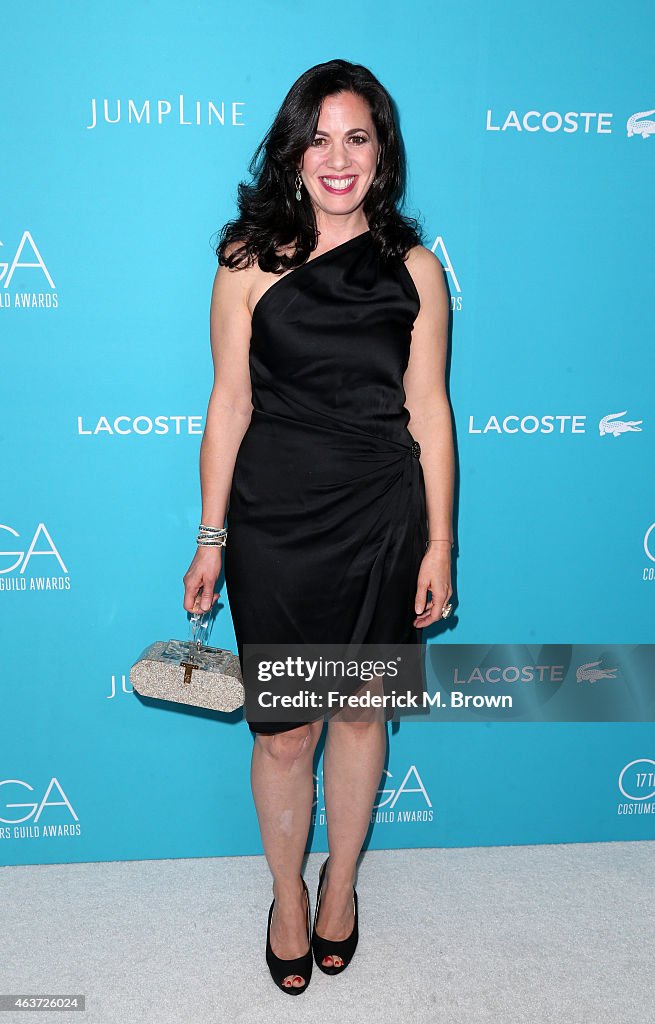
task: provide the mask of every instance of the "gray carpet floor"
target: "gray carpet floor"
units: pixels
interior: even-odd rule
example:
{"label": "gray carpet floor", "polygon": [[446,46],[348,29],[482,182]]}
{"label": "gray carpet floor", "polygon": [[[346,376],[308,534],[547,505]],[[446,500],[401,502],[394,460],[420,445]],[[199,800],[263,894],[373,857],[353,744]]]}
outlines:
{"label": "gray carpet floor", "polygon": [[[265,925],[272,895],[270,874],[263,856],[8,867],[0,868],[0,993],[85,993],[86,1012],[46,1012],[35,1017],[65,1024],[183,1024],[289,1022],[376,1024],[644,1024],[655,1019],[655,842],[610,843],[384,851],[369,851],[362,857],[357,877],[361,937],[354,960],[342,976],[327,977],[315,968],[308,991],[293,999],[276,989],[264,961]],[[313,914],[318,867],[325,856],[316,852],[307,857],[305,872]],[[35,1020],[31,1012],[1,1011],[0,1022]]]}

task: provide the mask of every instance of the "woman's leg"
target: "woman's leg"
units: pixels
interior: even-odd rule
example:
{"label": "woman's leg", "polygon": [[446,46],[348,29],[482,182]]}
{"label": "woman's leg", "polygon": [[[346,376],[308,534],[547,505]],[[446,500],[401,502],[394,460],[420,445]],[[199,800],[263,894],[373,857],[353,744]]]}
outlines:
{"label": "woman's leg", "polygon": [[[387,748],[387,732],[383,708],[369,713],[367,721],[348,721],[348,712],[340,713],[329,720],[323,760],[324,787],[329,853],[329,859],[324,878],[317,931],[324,939],[345,939],[351,933],[354,922],[352,891],[355,879],[356,863],[369,826],[373,804],[380,784]],[[323,959],[324,966],[341,966],[341,957],[327,957]],[[381,688],[371,686],[371,692],[382,692]]]}
{"label": "woman's leg", "polygon": [[[275,902],[271,924],[271,947],[277,956],[286,959],[302,956],[307,951],[306,904],[301,878],[301,868],[309,831],[314,792],[313,763],[315,748],[324,724],[322,720],[273,735],[256,733],[251,764],[251,783],[265,854],[273,876],[273,894]],[[289,975],[284,984],[300,988],[305,980],[298,982],[298,976]]]}

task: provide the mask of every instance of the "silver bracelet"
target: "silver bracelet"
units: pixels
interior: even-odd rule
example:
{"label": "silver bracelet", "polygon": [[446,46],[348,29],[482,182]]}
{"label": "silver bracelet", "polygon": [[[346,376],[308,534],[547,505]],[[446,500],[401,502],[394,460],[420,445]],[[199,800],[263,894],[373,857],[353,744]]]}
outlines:
{"label": "silver bracelet", "polygon": [[197,543],[200,546],[226,546],[227,534],[227,528],[217,528],[200,523],[198,530]]}

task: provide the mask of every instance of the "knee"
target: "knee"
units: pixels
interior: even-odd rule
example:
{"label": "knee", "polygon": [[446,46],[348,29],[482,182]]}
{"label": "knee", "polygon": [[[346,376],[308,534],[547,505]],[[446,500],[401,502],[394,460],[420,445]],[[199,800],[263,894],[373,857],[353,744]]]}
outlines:
{"label": "knee", "polygon": [[291,763],[312,755],[316,744],[315,730],[309,725],[302,725],[290,730],[272,734],[256,733],[256,741],[267,755],[281,763]]}
{"label": "knee", "polygon": [[[386,721],[384,707],[360,705],[351,706],[346,704],[333,714],[328,723],[348,724],[350,726],[349,735],[363,735],[377,731],[381,725],[385,725]],[[369,695],[381,698],[384,693],[382,677],[376,676],[370,681],[362,685],[353,695],[360,699],[365,696]]]}

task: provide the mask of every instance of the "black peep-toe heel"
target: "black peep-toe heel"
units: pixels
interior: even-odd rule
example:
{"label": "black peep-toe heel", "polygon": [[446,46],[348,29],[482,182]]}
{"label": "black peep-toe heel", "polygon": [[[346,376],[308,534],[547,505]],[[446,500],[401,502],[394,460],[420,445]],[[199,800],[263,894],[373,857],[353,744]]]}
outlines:
{"label": "black peep-toe heel", "polygon": [[[349,964],[354,954],[358,941],[358,902],[356,889],[353,885],[354,922],[351,934],[343,940],[330,940],[319,935],[316,930],[316,923],[318,918],[323,880],[328,857],[321,866],[319,873],[319,881],[317,891],[315,912],[311,943],[315,961],[320,970],[329,975],[335,975],[342,972]],[[343,964],[327,966],[322,963],[322,959],[329,956],[342,958]]]}
{"label": "black peep-toe heel", "polygon": [[[293,995],[302,994],[308,987],[312,971],[312,957],[310,929],[311,925],[309,894],[304,878],[302,882],[307,902],[307,931],[309,947],[307,953],[299,957],[290,959],[284,959],[277,956],[272,949],[270,936],[271,922],[275,898],[272,902],[269,910],[266,946],[266,961],[273,979],[277,986],[286,993]],[[303,986],[284,985],[283,981],[287,976],[300,975],[305,981]]]}

